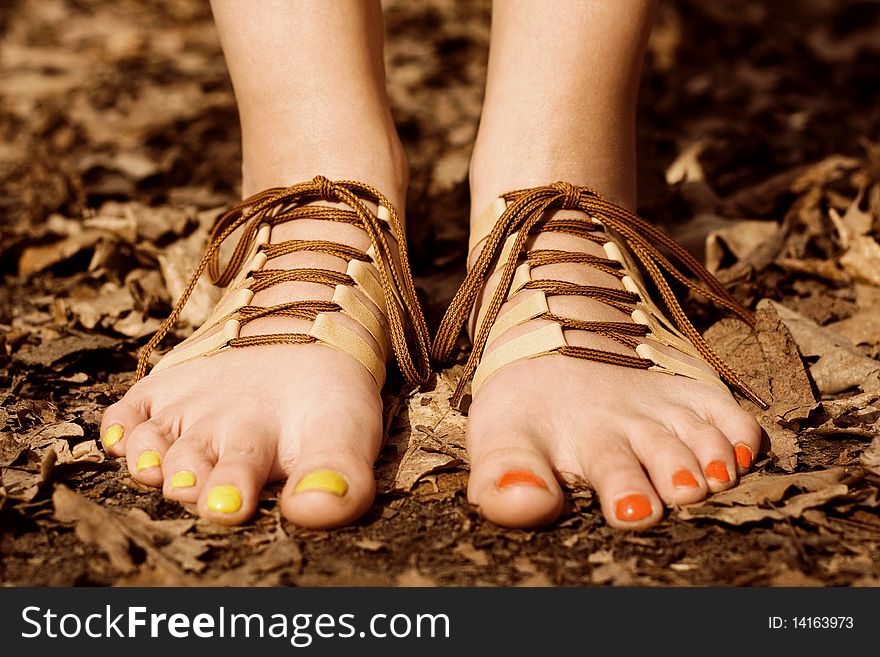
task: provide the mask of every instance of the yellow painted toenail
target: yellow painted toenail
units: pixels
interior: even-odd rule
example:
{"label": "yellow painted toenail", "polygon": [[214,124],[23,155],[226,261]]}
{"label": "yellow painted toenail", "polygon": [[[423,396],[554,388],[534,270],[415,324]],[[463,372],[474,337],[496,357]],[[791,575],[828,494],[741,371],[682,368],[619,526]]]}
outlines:
{"label": "yellow painted toenail", "polygon": [[196,482],[196,477],[191,471],[179,471],[172,476],[171,483],[171,489],[182,488],[189,488],[194,486]]}
{"label": "yellow painted toenail", "polygon": [[298,493],[312,491],[317,491],[330,493],[341,497],[345,495],[348,489],[348,484],[345,478],[339,473],[329,469],[315,470],[303,477],[295,487],[295,492]]}
{"label": "yellow painted toenail", "polygon": [[105,447],[106,448],[110,448],[117,444],[122,438],[124,434],[124,428],[118,424],[113,424],[108,427],[103,437],[102,441]]}
{"label": "yellow painted toenail", "polygon": [[207,505],[210,510],[222,513],[233,513],[239,510],[242,504],[241,493],[235,486],[229,485],[218,485],[211,489],[207,497]]}
{"label": "yellow painted toenail", "polygon": [[136,470],[139,472],[161,465],[161,458],[157,451],[151,450],[144,450],[138,457],[135,466]]}

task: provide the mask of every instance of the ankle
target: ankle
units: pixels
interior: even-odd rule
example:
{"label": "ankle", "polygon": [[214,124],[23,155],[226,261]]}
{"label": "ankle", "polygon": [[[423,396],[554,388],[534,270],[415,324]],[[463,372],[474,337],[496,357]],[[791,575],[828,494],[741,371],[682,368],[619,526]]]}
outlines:
{"label": "ankle", "polygon": [[[478,216],[493,199],[506,192],[564,181],[594,189],[615,203],[634,210],[636,203],[636,160],[632,128],[620,126],[617,131],[609,129],[608,136],[597,136],[593,129],[588,136],[577,130],[550,130],[536,123],[531,126],[491,133],[482,131],[476,142],[470,165],[470,185],[472,204],[472,218]],[[504,135],[517,135],[514,140]]]}
{"label": "ankle", "polygon": [[332,180],[354,180],[371,185],[384,194],[399,211],[403,211],[409,175],[405,152],[392,123],[388,121],[364,121],[360,124],[328,125],[321,122],[319,113],[311,120],[293,120],[289,117],[281,117],[265,125],[286,126],[290,128],[249,130],[243,125],[242,195],[246,197],[269,187],[295,184],[322,175]]}

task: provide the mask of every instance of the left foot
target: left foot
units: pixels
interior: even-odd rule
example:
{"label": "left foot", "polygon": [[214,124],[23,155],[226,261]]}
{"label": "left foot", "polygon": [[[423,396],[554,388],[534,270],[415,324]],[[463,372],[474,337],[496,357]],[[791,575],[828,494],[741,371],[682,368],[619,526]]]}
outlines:
{"label": "left foot", "polygon": [[[564,497],[556,478],[586,480],[597,490],[607,522],[618,528],[641,529],[654,524],[662,517],[664,504],[690,504],[736,484],[738,476],[747,471],[759,449],[761,430],[752,415],[742,410],[727,389],[700,380],[553,353],[515,361],[491,373],[474,394],[469,411],[467,442],[471,471],[467,495],[486,517],[505,526],[530,527],[551,523],[561,512]],[[532,281],[564,281],[586,286],[599,286],[627,293],[619,278],[590,264],[570,263],[532,265]],[[555,315],[585,321],[635,324],[628,313],[586,296],[558,296],[547,292],[549,308]],[[542,232],[529,238],[526,250],[564,250],[607,259],[602,246],[583,238],[557,232]],[[633,357],[633,349],[594,332],[564,329],[567,344]],[[482,363],[519,336],[554,322],[547,319],[534,319],[505,330],[483,352]],[[502,276],[500,271],[490,276],[477,299],[476,315],[485,310]],[[499,316],[545,292],[539,289],[524,289],[503,304]],[[665,351],[715,378],[713,369],[705,362],[666,346]],[[554,213],[557,218],[586,216],[580,212],[565,210]],[[483,246],[479,244],[471,258],[471,266]]]}

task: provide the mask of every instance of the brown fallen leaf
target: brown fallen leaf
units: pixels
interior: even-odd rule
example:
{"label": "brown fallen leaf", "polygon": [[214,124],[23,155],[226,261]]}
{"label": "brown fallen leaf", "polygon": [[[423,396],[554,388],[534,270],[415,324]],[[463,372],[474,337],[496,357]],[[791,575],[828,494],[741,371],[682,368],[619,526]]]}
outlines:
{"label": "brown fallen leaf", "polygon": [[834,394],[862,386],[868,380],[870,375],[880,371],[880,363],[863,355],[842,336],[820,326],[796,312],[774,301],[767,301],[774,306],[781,320],[789,330],[803,357],[819,359],[809,365],[809,372],[818,389],[821,394]]}
{"label": "brown fallen leaf", "polygon": [[398,575],[395,579],[396,586],[403,587],[434,587],[438,586],[438,582],[433,578],[425,575],[416,568],[411,568]]}
{"label": "brown fallen leaf", "polygon": [[704,173],[699,160],[700,155],[705,149],[708,144],[707,140],[698,140],[685,146],[673,162],[667,168],[665,174],[665,178],[668,185],[673,185],[683,182],[698,182],[704,180]]}
{"label": "brown fallen leaf", "polygon": [[744,322],[731,319],[722,320],[711,327],[706,333],[705,338],[721,357],[771,406],[766,411],[748,402],[742,402],[751,409],[770,440],[770,454],[782,469],[793,471],[797,464],[797,456],[800,451],[797,432],[798,426],[793,416],[795,409],[803,415],[815,406],[812,388],[796,344],[787,328],[782,322],[774,305],[768,300],[762,300],[757,305],[755,330],[750,329]]}
{"label": "brown fallen leaf", "polygon": [[589,576],[593,585],[632,586],[636,584],[636,577],[638,557],[633,556],[622,561],[614,560],[602,564],[593,569]]}
{"label": "brown fallen leaf", "polygon": [[804,491],[817,491],[839,482],[846,474],[844,468],[833,468],[828,470],[782,475],[768,475],[756,472],[744,476],[736,487],[713,495],[709,498],[710,503],[722,505],[758,505],[782,500],[791,489],[800,489]]}
{"label": "brown fallen leaf", "polygon": [[543,572],[537,572],[527,576],[516,582],[515,586],[523,588],[540,588],[553,587],[555,585],[549,576]]}
{"label": "brown fallen leaf", "polygon": [[254,586],[265,587],[278,586],[283,578],[294,579],[301,573],[303,556],[299,545],[279,529],[273,535],[273,540],[251,554],[242,566],[224,572],[204,582],[210,586]]}
{"label": "brown fallen leaf", "polygon": [[860,461],[864,467],[874,474],[880,476],[880,434],[876,435],[869,446],[869,447],[865,449],[860,458]]}
{"label": "brown fallen leaf", "polygon": [[119,340],[93,333],[87,334],[74,333],[54,339],[47,339],[36,345],[25,345],[13,353],[13,359],[29,366],[51,366],[73,355],[96,351],[114,350],[119,348]]}
{"label": "brown fallen leaf", "polygon": [[57,485],[52,497],[56,520],[63,522],[76,522],[75,532],[78,539],[87,544],[94,544],[106,553],[113,567],[124,574],[137,569],[130,553],[130,541],[128,536],[121,528],[109,511],[62,485]]}
{"label": "brown fallen leaf", "polygon": [[464,541],[459,543],[455,548],[454,552],[461,555],[476,566],[483,567],[487,567],[490,563],[490,559],[486,551],[475,548],[471,542]]}
{"label": "brown fallen leaf", "polygon": [[706,238],[706,250],[705,263],[708,270],[714,273],[718,271],[727,253],[731,254],[737,261],[747,260],[755,250],[773,238],[780,228],[777,223],[770,221],[748,220],[732,221],[730,225],[713,230]]}
{"label": "brown fallen leaf", "polygon": [[791,497],[782,507],[738,506],[697,505],[682,507],[677,514],[682,520],[701,519],[712,520],[737,526],[769,519],[774,520],[781,520],[787,517],[799,517],[805,510],[823,505],[848,494],[848,488],[846,484],[833,484],[820,490]]}
{"label": "brown fallen leaf", "polygon": [[66,218],[59,215],[54,215],[46,221],[46,231],[49,235],[53,234],[63,236],[50,242],[28,246],[23,249],[18,261],[18,273],[22,276],[27,276],[44,270],[52,266],[65,261],[84,250],[92,248],[106,234],[103,230],[86,229],[81,221]]}
{"label": "brown fallen leaf", "polygon": [[[433,388],[412,393],[406,400],[405,409],[396,417],[387,445],[403,454],[393,476],[392,490],[410,491],[420,479],[428,475],[466,463],[466,453],[464,443],[466,417],[449,406],[448,400],[452,393],[452,389],[443,377],[437,376],[434,380]],[[377,474],[377,483],[381,487],[386,478]]]}
{"label": "brown fallen leaf", "polygon": [[807,435],[838,436],[853,436],[870,439],[880,435],[880,384],[864,393],[840,399],[823,401],[810,415],[803,433]]}
{"label": "brown fallen leaf", "polygon": [[[112,565],[123,573],[131,573],[138,568],[130,552],[131,545],[135,545],[146,554],[148,567],[160,574],[155,577],[155,584],[166,585],[190,585],[195,583],[171,555],[183,556],[189,566],[195,568],[190,560],[195,546],[185,539],[166,552],[166,547],[181,539],[176,534],[185,526],[189,529],[194,521],[185,519],[186,526],[179,521],[153,521],[146,513],[139,510],[130,510],[129,514],[124,516],[107,509],[62,485],[56,483],[53,499],[56,518],[63,522],[76,522],[76,536],[84,542],[94,544],[107,553]],[[140,584],[148,584],[147,580],[141,577]],[[169,536],[177,536],[168,543]]]}
{"label": "brown fallen leaf", "polygon": [[844,319],[827,325],[828,330],[841,335],[855,345],[875,345],[880,344],[880,288],[863,284],[855,284],[856,312]]}

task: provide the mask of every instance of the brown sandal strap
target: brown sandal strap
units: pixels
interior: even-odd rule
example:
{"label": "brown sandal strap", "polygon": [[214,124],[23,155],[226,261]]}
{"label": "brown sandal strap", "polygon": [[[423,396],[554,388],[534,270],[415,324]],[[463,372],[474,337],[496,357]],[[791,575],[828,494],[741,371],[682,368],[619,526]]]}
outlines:
{"label": "brown sandal strap", "polygon": [[[475,386],[504,364],[523,358],[552,353],[634,368],[654,367],[706,380],[698,369],[665,355],[635,338],[651,332],[668,337],[676,345],[684,341],[672,331],[678,331],[690,344],[681,350],[699,356],[713,367],[722,380],[753,402],[766,409],[767,405],[707,344],[682,309],[671,288],[668,276],[754,326],[753,316],[697,260],[667,234],[635,214],[608,201],[591,189],[560,182],[547,186],[508,193],[488,209],[498,217],[485,239],[482,249],[445,314],[434,339],[432,355],[439,362],[446,361],[489,276],[500,269],[502,278],[489,302],[480,312],[473,348],[451,402],[458,407],[468,381],[474,376],[486,348],[500,333],[493,328],[505,301],[522,290],[535,290],[544,300],[528,301],[502,315],[504,327],[538,318],[556,320],[560,335],[547,324],[500,347],[490,355],[490,362],[473,382]],[[638,329],[622,329],[622,324],[610,323],[601,328],[547,315],[546,295],[571,295],[589,297],[642,319]],[[625,291],[552,280],[530,280],[529,267],[564,262],[583,262],[623,280]],[[552,250],[525,251],[527,237],[539,231],[559,231],[603,245],[608,259],[580,254],[577,258]],[[569,346],[561,334],[562,327],[593,330],[637,351],[637,355],[629,356],[601,350]],[[648,273],[673,321],[666,320],[636,281],[636,266]],[[586,212],[585,218],[546,219],[545,213],[552,207]],[[484,239],[477,234],[471,240],[472,250]],[[658,247],[665,249],[671,257],[665,256]],[[635,267],[626,265],[634,258]]]}
{"label": "brown sandal strap", "polygon": [[[400,370],[409,384],[421,385],[430,375],[429,337],[408,264],[406,241],[400,218],[386,197],[369,185],[352,181],[331,181],[320,175],[310,181],[284,188],[274,188],[255,194],[219,216],[212,227],[207,250],[169,316],[140,353],[134,380],[145,376],[150,356],[175,324],[202,274],[207,271],[213,284],[230,288],[227,294],[233,294],[228,314],[222,307],[215,311],[213,324],[223,327],[205,341],[211,354],[224,347],[323,342],[355,356],[369,369],[381,387],[385,365],[379,366],[367,342],[331,318],[330,313],[345,310],[374,334],[387,329]],[[366,253],[347,245],[323,240],[293,240],[270,245],[264,228],[299,219],[329,220],[352,224],[365,231],[372,245]],[[314,283],[337,288],[332,301],[297,301],[264,308],[249,305],[254,293],[280,283],[293,281]],[[313,251],[348,260],[349,266],[345,273],[320,268],[262,269],[267,260],[298,251]],[[238,332],[243,324],[270,315],[316,320],[310,332],[241,337]],[[240,228],[244,231],[227,264],[221,269],[219,260],[221,244]],[[357,296],[345,290],[356,284],[385,316],[380,320]],[[305,204],[320,199],[341,202],[350,209]],[[396,241],[401,267],[397,265],[385,231],[389,231]],[[364,201],[374,202],[387,212],[384,220],[372,212]],[[198,354],[205,349],[188,346],[184,352]]]}

